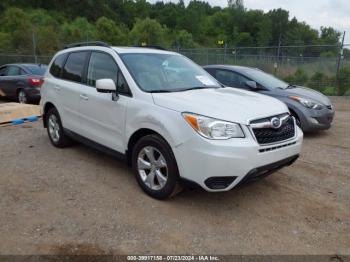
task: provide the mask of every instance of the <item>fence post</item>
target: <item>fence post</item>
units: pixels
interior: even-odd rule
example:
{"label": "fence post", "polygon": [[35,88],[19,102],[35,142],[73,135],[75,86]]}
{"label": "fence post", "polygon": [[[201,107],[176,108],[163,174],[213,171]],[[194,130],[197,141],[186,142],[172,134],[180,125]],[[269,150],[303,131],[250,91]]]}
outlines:
{"label": "fence post", "polygon": [[226,62],[226,58],[227,48],[227,44],[225,41],[224,50],[224,57],[223,61],[224,59],[223,63],[225,64]]}
{"label": "fence post", "polygon": [[37,63],[37,59],[36,48],[36,42],[35,33],[33,29],[32,36],[33,50],[33,54],[35,63]]}
{"label": "fence post", "polygon": [[335,88],[334,89],[333,93],[335,96],[336,87],[339,89],[340,87],[339,75],[340,69],[341,61],[343,54],[344,43],[345,37],[346,32],[344,31],[342,39],[342,41],[339,52],[337,59],[336,77],[336,86]]}
{"label": "fence post", "polygon": [[281,34],[280,32],[278,45],[277,54],[277,61],[276,61],[278,65],[280,58],[280,51],[282,42],[281,39]]}

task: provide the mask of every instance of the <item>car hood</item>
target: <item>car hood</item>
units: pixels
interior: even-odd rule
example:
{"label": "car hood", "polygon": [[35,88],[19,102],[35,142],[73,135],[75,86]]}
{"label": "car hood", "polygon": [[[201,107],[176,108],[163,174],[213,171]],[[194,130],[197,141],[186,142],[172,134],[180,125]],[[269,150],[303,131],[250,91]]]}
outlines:
{"label": "car hood", "polygon": [[288,112],[288,110],[285,104],[274,98],[267,96],[247,91],[231,88],[219,88],[217,89],[209,89],[191,90],[182,92],[164,93],[153,93],[153,99],[155,104],[159,106],[180,112],[190,112],[210,117],[242,124],[249,124],[249,120],[262,118]]}
{"label": "car hood", "polygon": [[278,90],[279,93],[283,94],[283,96],[297,96],[314,100],[328,106],[329,105],[331,105],[331,103],[328,97],[319,92],[309,88],[298,86],[296,87],[283,90]]}

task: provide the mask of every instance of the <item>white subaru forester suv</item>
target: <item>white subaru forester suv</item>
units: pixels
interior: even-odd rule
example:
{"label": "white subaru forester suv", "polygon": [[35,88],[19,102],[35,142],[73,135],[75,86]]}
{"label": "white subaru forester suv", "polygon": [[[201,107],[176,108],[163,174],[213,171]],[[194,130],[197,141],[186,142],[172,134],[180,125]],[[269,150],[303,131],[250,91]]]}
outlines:
{"label": "white subaru forester suv", "polygon": [[154,48],[130,47],[111,47],[101,42],[70,45],[55,55],[50,64],[41,89],[44,125],[47,129],[52,144],[57,147],[66,147],[74,140],[86,143],[102,151],[123,157],[131,165],[140,186],[148,194],[160,200],[174,195],[185,181],[195,184],[211,192],[227,191],[244,182],[268,175],[285,166],[292,164],[298,157],[302,145],[303,133],[296,125],[286,106],[282,102],[270,97],[242,90],[222,87],[217,81],[198,65],[180,54]]}

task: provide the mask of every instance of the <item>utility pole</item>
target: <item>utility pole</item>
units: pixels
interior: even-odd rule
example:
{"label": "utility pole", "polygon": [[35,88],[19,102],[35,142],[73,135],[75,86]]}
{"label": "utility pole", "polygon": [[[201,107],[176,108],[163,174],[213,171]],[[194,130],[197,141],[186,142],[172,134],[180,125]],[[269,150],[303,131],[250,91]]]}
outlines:
{"label": "utility pole", "polygon": [[[346,31],[344,31],[342,39],[342,41],[339,52],[337,60],[336,77],[336,79],[338,90],[340,86],[339,78],[339,75],[341,63],[341,60],[343,56],[343,53],[344,43]],[[333,94],[335,94],[335,89],[337,88],[334,88],[334,90]]]}
{"label": "utility pole", "polygon": [[277,61],[279,61],[280,53],[281,43],[282,45],[281,37],[281,33],[280,33],[278,42],[277,57]]}
{"label": "utility pole", "polygon": [[36,42],[35,33],[33,29],[32,36],[33,50],[33,54],[35,63],[37,63],[37,59],[36,48]]}

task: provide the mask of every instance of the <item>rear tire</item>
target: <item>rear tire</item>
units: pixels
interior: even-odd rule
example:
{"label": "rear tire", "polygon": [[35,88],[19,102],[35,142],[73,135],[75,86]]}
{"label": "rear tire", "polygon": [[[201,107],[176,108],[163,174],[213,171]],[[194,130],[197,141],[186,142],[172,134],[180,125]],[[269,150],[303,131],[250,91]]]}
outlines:
{"label": "rear tire", "polygon": [[143,191],[152,197],[160,200],[172,197],[181,191],[182,187],[179,183],[179,173],[176,161],[171,148],[166,141],[157,135],[148,135],[141,138],[135,145],[132,152],[132,168],[137,181]]}
{"label": "rear tire", "polygon": [[47,129],[48,135],[51,142],[55,147],[62,148],[70,146],[72,144],[72,140],[64,133],[64,131],[59,114],[56,108],[53,108],[49,109],[45,116],[45,118]]}
{"label": "rear tire", "polygon": [[23,89],[20,89],[18,92],[17,97],[18,103],[25,104],[29,103],[28,102],[28,98],[26,94]]}

